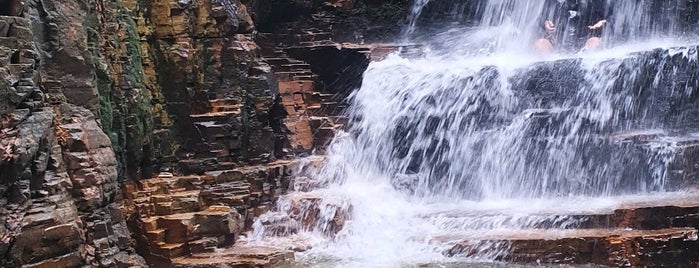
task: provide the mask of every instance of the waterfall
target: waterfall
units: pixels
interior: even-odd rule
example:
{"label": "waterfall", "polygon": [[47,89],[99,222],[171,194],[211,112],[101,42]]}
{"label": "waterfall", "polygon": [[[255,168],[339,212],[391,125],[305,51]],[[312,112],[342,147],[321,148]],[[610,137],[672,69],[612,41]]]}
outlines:
{"label": "waterfall", "polygon": [[430,0],[414,0],[413,4],[407,19],[408,23],[408,25],[405,29],[405,34],[411,34],[414,32],[417,22],[417,21],[421,14],[424,7],[428,4]]}
{"label": "waterfall", "polygon": [[[698,63],[696,48],[669,49],[681,45],[676,39],[659,39],[676,30],[676,10],[664,5],[661,11],[650,1],[609,1],[614,10],[614,23],[605,35],[612,45],[603,52],[541,56],[526,52],[539,31],[537,20],[545,1],[489,0],[479,14],[480,27],[456,35],[450,28],[431,37],[433,52],[418,58],[405,58],[393,54],[383,61],[371,63],[364,76],[361,88],[352,94],[347,114],[350,119],[348,130],[337,135],[328,149],[322,166],[307,168],[301,175],[311,177],[321,187],[309,191],[320,197],[319,221],[303,226],[301,232],[313,236],[313,249],[303,254],[310,259],[329,259],[334,266],[373,267],[451,262],[444,253],[449,247],[438,242],[446,236],[500,233],[533,228],[575,228],[581,219],[562,215],[574,215],[581,209],[606,209],[619,198],[634,198],[677,191],[678,170],[673,169],[683,136],[696,134],[684,132],[684,126],[698,126],[695,118],[682,110],[695,110],[697,81],[692,73]],[[482,241],[474,246],[471,261],[490,261],[507,252],[508,244]],[[417,19],[429,1],[417,0],[412,10],[408,34],[416,28]],[[300,213],[286,200],[279,203],[276,216]],[[273,233],[258,220],[253,238],[261,240]],[[543,216],[541,210],[556,210],[558,216]],[[650,20],[658,11],[669,17]]]}
{"label": "waterfall", "polygon": [[[432,42],[439,46],[455,49],[469,48],[458,53],[469,53],[486,51],[490,53],[499,53],[505,51],[529,51],[533,41],[541,36],[541,17],[546,2],[555,2],[559,0],[481,0],[473,1],[441,0],[415,0],[408,16],[408,24],[406,28],[406,39],[410,39],[410,33],[419,32],[421,26],[417,24],[424,10],[432,4],[439,2],[447,6],[452,5],[453,12],[461,13],[465,3],[473,3],[467,6],[473,9],[470,17],[456,17],[457,22],[474,21],[465,25],[477,25],[477,27],[461,26],[450,24],[439,32],[449,35],[436,38],[430,34],[418,40],[425,42]],[[606,26],[602,36],[606,46],[614,46],[632,41],[665,38],[677,39],[694,33],[683,32],[683,26],[680,22],[683,18],[687,0],[639,0],[629,1],[607,0],[576,0],[583,5],[593,1],[604,2],[604,13],[609,22]],[[433,28],[427,27],[429,32],[434,32]]]}
{"label": "waterfall", "polygon": [[[362,147],[349,161],[358,160],[350,166],[372,166],[380,177],[409,178],[412,194],[420,196],[443,196],[467,199],[532,198],[572,195],[600,196],[629,191],[664,191],[663,178],[650,178],[646,181],[626,181],[623,173],[630,159],[625,159],[626,151],[610,151],[606,135],[627,132],[640,127],[658,127],[645,110],[638,110],[632,87],[622,88],[618,83],[632,83],[642,69],[636,64],[627,64],[637,59],[631,58],[625,61],[617,60],[578,66],[576,62],[566,62],[562,67],[570,69],[569,76],[561,81],[549,81],[571,87],[551,94],[566,96],[547,99],[531,96],[537,88],[526,85],[531,77],[551,68],[544,66],[514,69],[508,66],[460,66],[462,61],[432,63],[391,61],[370,68],[365,75],[363,87],[354,97],[352,115],[362,118],[353,124],[351,131],[358,134],[349,141],[350,145],[335,145]],[[333,177],[346,177],[336,173]]]}

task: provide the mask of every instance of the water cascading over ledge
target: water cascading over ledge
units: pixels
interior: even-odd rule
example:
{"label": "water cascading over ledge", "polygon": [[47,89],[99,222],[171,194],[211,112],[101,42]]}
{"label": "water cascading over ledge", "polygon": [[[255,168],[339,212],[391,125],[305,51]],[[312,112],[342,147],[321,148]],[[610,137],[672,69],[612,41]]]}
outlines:
{"label": "water cascading over ledge", "polygon": [[[665,223],[666,219],[691,212],[698,200],[694,195],[681,192],[697,181],[696,165],[699,136],[697,114],[699,77],[697,48],[692,41],[666,37],[683,31],[679,24],[647,20],[655,1],[614,2],[616,24],[606,34],[607,47],[604,51],[571,55],[536,56],[527,52],[537,32],[536,18],[544,1],[481,1],[480,26],[466,30],[455,25],[429,37],[432,50],[419,58],[405,58],[395,55],[369,66],[360,89],[351,96],[347,115],[351,119],[347,132],[336,136],[321,166],[310,166],[298,175],[308,177],[297,181],[295,192],[280,201],[277,210],[258,220],[251,238],[260,242],[279,235],[299,234],[310,236],[313,249],[303,255],[308,264],[343,266],[391,266],[499,260],[525,262],[593,263],[611,265],[689,264],[699,262],[699,256],[669,253],[644,239],[671,234],[668,239],[678,247],[696,247],[696,225],[690,222]],[[626,219],[627,210],[652,211],[657,204],[690,207],[672,216],[659,212],[635,219]],[[612,247],[607,237],[619,237],[623,243],[640,243],[635,252]],[[421,10],[429,1],[417,1],[408,27],[416,27]],[[663,20],[678,19],[678,9],[663,9]],[[581,251],[589,242],[598,246],[590,254]],[[642,20],[628,21],[639,10]],[[578,253],[556,251],[565,246]],[[568,239],[585,242],[573,246]],[[633,254],[647,256],[642,259],[632,259]],[[639,204],[640,199],[652,204]]]}
{"label": "water cascading over ledge", "polygon": [[[390,177],[418,196],[443,196],[476,200],[504,198],[536,198],[572,195],[594,196],[670,190],[667,167],[672,157],[673,146],[664,146],[661,139],[644,146],[626,146],[623,141],[628,132],[651,131],[658,138],[687,134],[696,123],[693,113],[696,109],[696,53],[693,48],[673,55],[668,50],[640,53],[621,59],[604,60],[594,63],[583,60],[569,59],[512,69],[508,66],[488,65],[475,68],[442,63],[435,66],[425,62],[417,64],[407,61],[387,62],[373,66],[365,75],[364,88],[357,93],[352,114],[361,116],[361,121],[355,123],[355,142],[362,145],[356,166],[375,166],[382,176]],[[379,107],[391,107],[388,111],[375,111]]]}

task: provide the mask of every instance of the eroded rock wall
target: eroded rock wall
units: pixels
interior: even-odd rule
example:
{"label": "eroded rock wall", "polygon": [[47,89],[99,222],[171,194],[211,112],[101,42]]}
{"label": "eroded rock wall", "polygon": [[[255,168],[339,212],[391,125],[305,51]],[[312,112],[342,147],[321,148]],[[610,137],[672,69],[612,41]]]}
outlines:
{"label": "eroded rock wall", "polygon": [[[371,1],[167,0],[87,0],[69,1],[47,0],[0,0],[0,151],[0,252],[4,257],[0,262],[2,267],[122,267],[211,265],[212,249],[225,249],[217,262],[239,265],[272,265],[289,257],[289,253],[256,249],[269,253],[260,259],[243,261],[250,250],[235,244],[237,237],[288,188],[290,173],[297,163],[286,160],[323,148],[334,131],[342,127],[342,99],[357,85],[375,48],[367,45],[340,45],[337,41],[362,42],[363,34],[355,33],[350,41],[337,39],[351,29],[362,29],[351,20],[368,10]],[[394,48],[381,48],[382,53]]]}
{"label": "eroded rock wall", "polygon": [[90,108],[96,104],[90,69],[76,50],[80,48],[80,37],[63,32],[66,36],[51,38],[53,42],[42,39],[48,36],[32,19],[15,16],[0,18],[0,49],[2,56],[0,62],[1,82],[0,115],[2,119],[2,159],[0,163],[0,200],[2,204],[0,232],[0,250],[4,257],[0,262],[2,267],[58,267],[101,266],[124,267],[145,265],[144,259],[135,254],[130,233],[124,220],[124,214],[116,200],[119,195],[118,164],[108,136],[104,133]]}
{"label": "eroded rock wall", "polygon": [[[154,139],[156,148],[167,148],[172,144],[176,145],[171,161],[161,163],[159,176],[127,184],[127,201],[132,217],[130,224],[138,242],[138,250],[152,266],[237,265],[272,265],[287,257],[288,253],[257,248],[248,248],[237,243],[238,236],[250,228],[255,218],[271,207],[288,186],[291,174],[298,163],[288,160],[322,148],[334,131],[340,128],[341,100],[357,86],[372,54],[372,46],[342,45],[332,40],[333,14],[323,12],[325,6],[317,3],[238,2],[234,1],[153,1],[145,5],[132,6],[141,39],[147,46],[160,94],[157,102],[172,121],[168,128],[155,131],[168,136]],[[284,26],[271,32],[260,32],[250,18],[261,17],[265,6],[275,10],[285,4],[300,5],[303,12],[289,15],[289,22],[274,22]],[[201,226],[211,226],[218,222],[229,223],[221,228],[201,230]],[[344,71],[351,76],[344,80],[338,79]],[[337,62],[330,64],[326,59],[337,58]],[[247,252],[259,252],[252,257]]]}

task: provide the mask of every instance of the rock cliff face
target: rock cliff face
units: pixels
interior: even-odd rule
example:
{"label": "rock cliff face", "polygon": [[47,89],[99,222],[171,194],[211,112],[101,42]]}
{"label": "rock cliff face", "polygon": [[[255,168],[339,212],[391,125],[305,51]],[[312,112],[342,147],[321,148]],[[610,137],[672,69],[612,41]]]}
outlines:
{"label": "rock cliff face", "polygon": [[[380,9],[371,1],[161,0],[86,0],[68,1],[46,0],[0,0],[0,150],[0,250],[2,267],[120,267],[212,265],[216,263],[271,265],[289,257],[287,253],[235,245],[237,236],[249,228],[254,218],[267,209],[288,186],[294,156],[321,150],[335,130],[342,127],[342,101],[358,84],[369,60],[395,48],[342,44],[337,41],[363,42],[384,35],[394,35],[408,1],[392,1],[393,10]],[[397,20],[365,33],[359,30],[388,11]],[[223,248],[214,262],[208,260],[215,248]]]}
{"label": "rock cliff face", "polygon": [[[393,46],[364,44],[397,37],[410,2],[406,0],[74,0],[0,0],[0,229],[0,267],[168,267],[275,266],[294,256],[291,252],[249,245],[239,241],[239,236],[249,230],[255,218],[270,209],[291,184],[291,174],[300,167],[298,157],[322,151],[336,130],[343,128],[348,119],[341,117],[345,98],[360,84],[362,73],[370,61],[400,48]],[[294,210],[299,206],[317,206],[317,198],[310,195],[284,197]],[[299,216],[283,220],[280,233],[293,233],[291,221],[309,224],[317,214]],[[347,215],[337,213],[329,233],[341,229]],[[521,245],[526,249],[550,247],[543,243]],[[450,254],[463,254],[465,249],[457,247]],[[296,184],[308,183],[297,177]],[[413,46],[400,49],[410,53]],[[302,160],[320,162],[316,157]]]}
{"label": "rock cliff face", "polygon": [[[94,108],[96,97],[89,67],[84,59],[73,50],[79,37],[70,32],[61,32],[67,35],[62,39],[42,40],[44,28],[29,19],[16,16],[0,16],[0,50],[2,54],[0,63],[2,102],[0,113],[2,120],[2,153],[0,190],[3,224],[0,228],[0,249],[4,257],[0,264],[4,267],[26,266],[32,267],[111,266],[145,266],[143,259],[134,252],[132,239],[119,204],[118,163],[109,138],[103,131],[90,108]],[[20,15],[16,12],[6,15]],[[60,61],[67,65],[57,65]],[[65,47],[59,51],[56,47]]]}

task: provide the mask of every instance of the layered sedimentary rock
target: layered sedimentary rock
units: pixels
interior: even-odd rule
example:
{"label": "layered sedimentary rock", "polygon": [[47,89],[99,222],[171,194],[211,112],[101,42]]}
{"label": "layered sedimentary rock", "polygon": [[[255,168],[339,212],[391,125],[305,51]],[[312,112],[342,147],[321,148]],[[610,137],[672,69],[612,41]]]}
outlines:
{"label": "layered sedimentary rock", "polygon": [[[314,3],[302,1],[180,1],[170,0],[136,1],[131,0],[27,1],[1,1],[0,16],[0,109],[2,127],[1,200],[3,205],[0,249],[6,257],[1,266],[73,267],[78,266],[147,266],[136,250],[152,265],[215,265],[221,263],[240,265],[273,265],[291,257],[288,252],[235,245],[238,235],[249,228],[254,218],[268,208],[288,186],[291,162],[280,160],[321,148],[334,131],[342,126],[337,104],[357,85],[371,55],[371,46],[343,46],[331,41],[331,35],[341,36],[330,27],[343,19],[329,13],[352,14],[351,1]],[[307,26],[294,26],[294,21],[316,22],[313,12],[324,18],[318,33],[306,33]],[[275,44],[276,35],[297,36],[312,42]],[[343,72],[353,74],[331,85]],[[323,60],[338,57],[336,62],[328,66]],[[256,32],[261,25],[269,34]],[[218,255],[211,261],[214,248]]]}
{"label": "layered sedimentary rock", "polygon": [[[287,161],[282,161],[262,166],[253,166],[222,171],[208,172],[202,175],[182,176],[178,177],[168,173],[162,173],[159,177],[140,181],[127,187],[129,193],[127,202],[135,213],[130,224],[139,242],[139,250],[154,266],[167,266],[174,265],[173,259],[178,258],[183,262],[197,254],[212,254],[213,258],[219,250],[231,247],[245,230],[249,228],[253,220],[262,213],[287,185],[291,170],[295,164]],[[261,254],[260,262],[264,262],[265,254]]]}
{"label": "layered sedimentary rock", "polygon": [[125,266],[145,266],[144,260],[134,252],[132,239],[124,219],[124,213],[115,201],[119,191],[117,161],[108,136],[103,132],[91,111],[75,105],[54,100],[66,96],[50,87],[47,80],[53,70],[45,61],[35,43],[37,37],[33,31],[32,23],[29,19],[16,17],[1,17],[0,49],[3,53],[0,69],[3,74],[1,82],[3,95],[1,99],[0,112],[2,119],[2,161],[0,167],[2,180],[0,186],[3,224],[0,230],[0,249],[5,257],[0,265],[10,267],[24,265],[28,267]]}
{"label": "layered sedimentary rock", "polygon": [[[314,40],[305,44],[276,45],[271,41],[275,34],[256,34],[245,5],[234,1],[189,2],[155,1],[149,4],[133,7],[141,40],[147,43],[148,52],[153,61],[144,68],[154,68],[156,79],[153,110],[162,109],[163,117],[154,117],[155,134],[153,147],[160,150],[176,147],[167,153],[172,155],[160,164],[160,176],[129,184],[127,198],[133,213],[132,227],[138,242],[138,251],[153,265],[214,265],[217,259],[226,264],[272,265],[288,258],[288,253],[261,249],[257,257],[243,256],[235,252],[255,252],[256,248],[236,244],[237,236],[250,227],[254,219],[274,204],[280,194],[288,188],[290,172],[289,163],[279,160],[321,148],[338,125],[329,119],[340,112],[329,108],[313,113],[338,102],[324,103],[320,96],[330,98],[335,92],[319,85],[322,80],[316,70],[335,72],[333,80],[343,72],[355,74],[348,78],[356,86],[369,59],[371,47],[343,47],[329,39],[316,40],[316,34],[305,32],[303,27],[288,27],[285,32]],[[298,54],[312,53],[316,47],[330,49],[330,54],[313,56],[317,59],[346,54],[354,56],[329,68],[323,63],[307,63],[302,56],[293,57],[285,51],[293,46],[301,50]],[[220,221],[228,222],[227,227],[204,231],[198,230],[199,226],[213,225]],[[342,88],[341,99],[354,88]],[[264,9],[249,9],[258,16]]]}
{"label": "layered sedimentary rock", "polygon": [[[672,197],[622,204],[620,208],[604,213],[591,213],[587,215],[565,215],[567,219],[575,218],[577,222],[575,229],[559,228],[549,229],[551,222],[544,222],[530,229],[511,231],[494,231],[480,234],[444,236],[434,238],[435,242],[451,244],[451,248],[443,253],[449,256],[469,256],[493,250],[496,259],[507,261],[525,263],[596,264],[612,266],[656,266],[669,265],[682,266],[695,265],[699,260],[699,256],[694,249],[699,245],[699,240],[697,236],[699,201],[691,195],[682,197]],[[449,217],[459,218],[458,213]]]}
{"label": "layered sedimentary rock", "polygon": [[[289,235],[323,222],[327,236],[335,235],[350,217],[351,205],[326,203],[313,194],[301,193],[280,197],[289,187],[297,156],[322,151],[336,131],[343,128],[348,119],[342,117],[346,97],[358,86],[368,63],[400,48],[409,54],[416,46],[371,45],[362,43],[397,36],[409,1],[358,1],[182,0],[116,1],[0,0],[0,222],[0,252],[6,257],[0,261],[2,267],[161,267],[276,266],[294,257],[288,250],[255,246],[240,241],[238,237],[248,231],[256,218],[278,202],[289,205],[290,217],[261,219],[277,235]],[[662,216],[663,228],[694,226],[679,221],[697,222],[686,210],[663,209],[659,211],[589,217],[588,225],[622,226],[621,221],[646,213]],[[296,177],[293,189],[302,190],[318,186],[314,181]],[[694,233],[674,229],[682,240]],[[547,248],[551,241],[526,248]],[[676,165],[691,166],[690,160]],[[637,241],[637,235],[623,241]]]}
{"label": "layered sedimentary rock", "polygon": [[499,258],[504,261],[527,263],[587,264],[596,264],[616,267],[631,266],[694,265],[699,257],[692,249],[698,245],[696,240],[697,230],[693,228],[678,228],[676,229],[644,230],[639,231],[619,229],[600,229],[560,231],[538,230],[530,230],[515,234],[509,234],[498,237],[459,243],[450,249],[447,254],[452,256],[460,254],[467,255],[481,253],[476,250],[489,243],[495,245],[502,245],[508,253]]}

